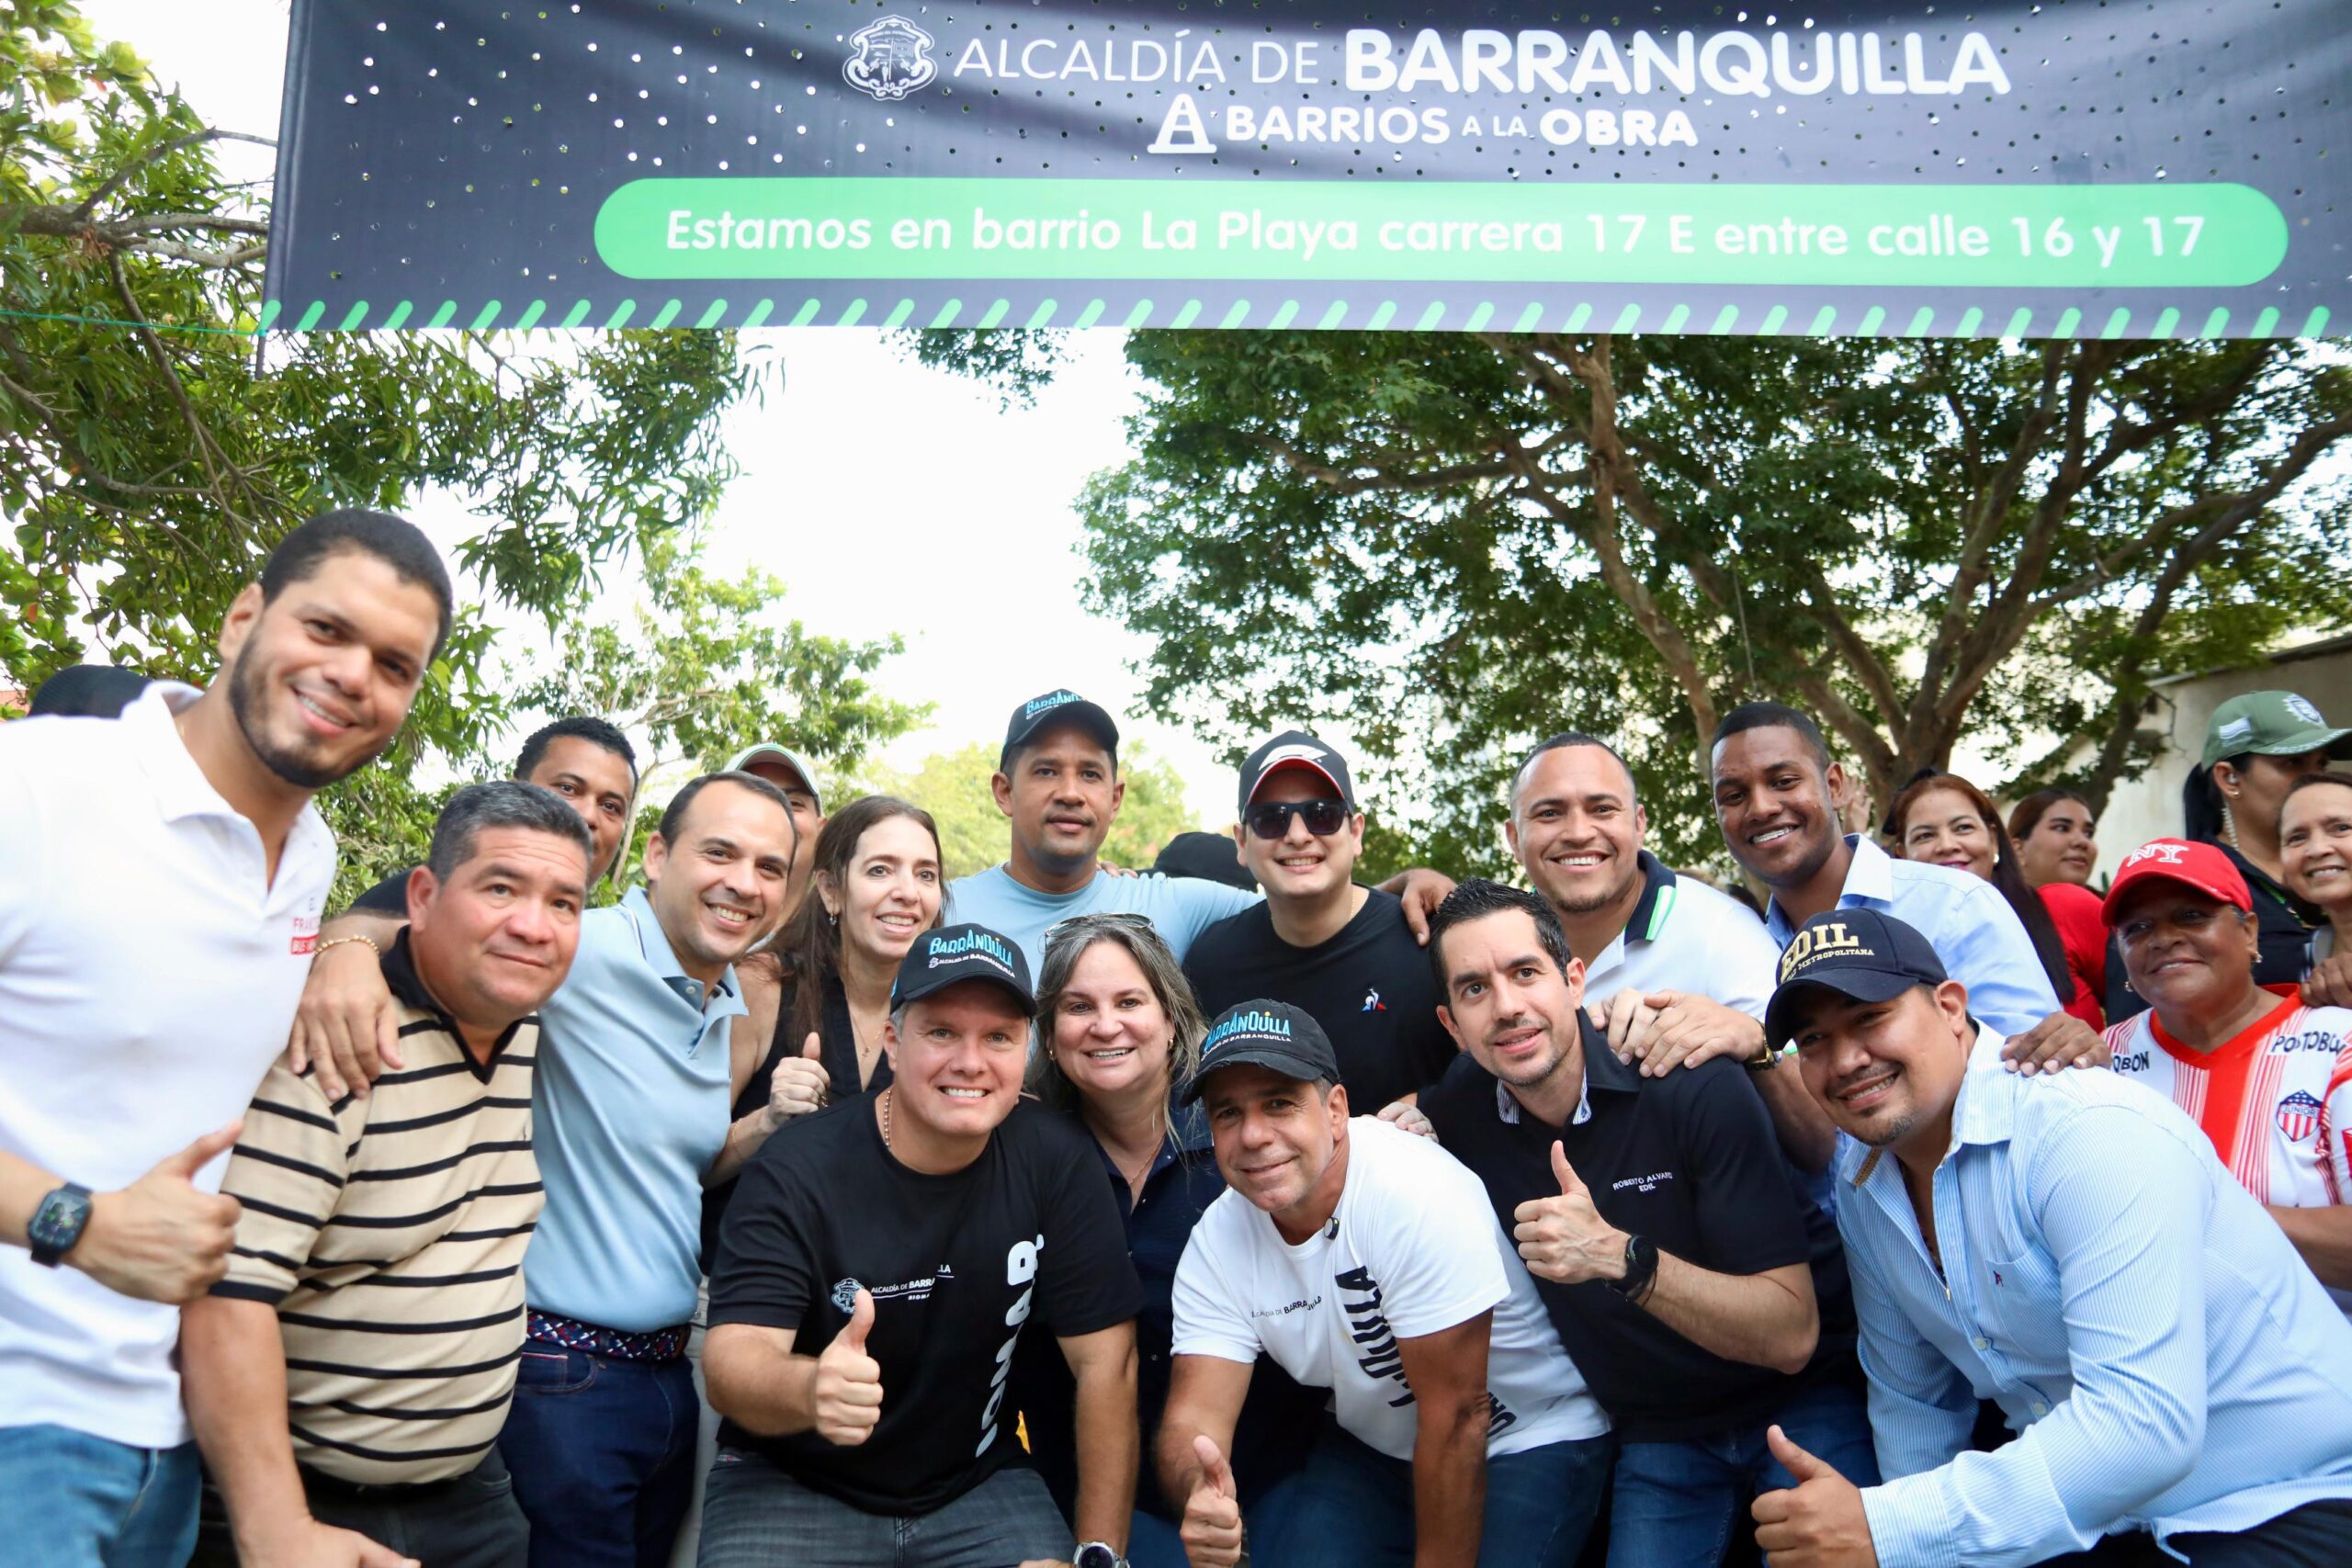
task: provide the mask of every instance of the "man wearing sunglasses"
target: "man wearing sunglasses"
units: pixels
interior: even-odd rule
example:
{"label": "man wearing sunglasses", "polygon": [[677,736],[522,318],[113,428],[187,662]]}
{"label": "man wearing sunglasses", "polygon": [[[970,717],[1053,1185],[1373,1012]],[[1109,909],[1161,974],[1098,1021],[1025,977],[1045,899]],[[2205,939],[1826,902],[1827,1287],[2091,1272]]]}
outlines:
{"label": "man wearing sunglasses", "polygon": [[1352,1101],[1418,1131],[1426,1124],[1411,1108],[1416,1092],[1442,1077],[1456,1053],[1436,1013],[1441,998],[1400,897],[1351,880],[1365,831],[1345,759],[1337,750],[1305,730],[1289,730],[1271,738],[1250,753],[1240,773],[1238,857],[1258,880],[1265,900],[1209,928],[1193,943],[1184,965],[1204,1012],[1212,1015],[1253,997],[1281,1000],[1324,1022]]}

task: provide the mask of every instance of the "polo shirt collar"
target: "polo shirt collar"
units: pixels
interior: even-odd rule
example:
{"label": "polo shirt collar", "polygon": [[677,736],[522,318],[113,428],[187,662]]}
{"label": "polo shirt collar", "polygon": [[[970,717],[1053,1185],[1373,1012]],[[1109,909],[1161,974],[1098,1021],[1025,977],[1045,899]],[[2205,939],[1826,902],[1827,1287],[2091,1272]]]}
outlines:
{"label": "polo shirt collar", "polygon": [[1677,897],[1677,874],[1645,849],[1637,852],[1637,864],[1644,878],[1644,889],[1629,918],[1622,937],[1625,942],[1656,941],[1661,933]]}
{"label": "polo shirt collar", "polygon": [[[1639,1075],[1621,1062],[1609,1050],[1605,1040],[1579,1006],[1577,1016],[1585,1070],[1580,1083],[1578,1102],[1568,1125],[1581,1125],[1592,1119],[1591,1090],[1597,1087],[1608,1092],[1638,1092],[1642,1085]],[[1496,1079],[1498,1118],[1508,1125],[1519,1125],[1523,1118],[1522,1108],[1505,1082]]]}
{"label": "polo shirt collar", "polygon": [[174,821],[192,817],[237,815],[197,764],[176,728],[176,716],[203,695],[199,689],[182,683],[158,681],[151,683],[121,714],[117,721],[133,735],[145,769],[155,787],[165,821]]}
{"label": "polo shirt collar", "polygon": [[[640,952],[649,968],[671,989],[707,1017],[747,1010],[737,998],[734,972],[730,964],[707,996],[702,983],[687,976],[675,957],[643,887],[638,886],[626,893],[619,906],[633,925]],[[712,1002],[721,997],[734,1004],[713,1011]]]}
{"label": "polo shirt collar", "polygon": [[494,1043],[487,1061],[477,1061],[466,1044],[456,1020],[448,1014],[424,984],[415,967],[408,927],[403,924],[379,962],[388,990],[402,1005],[431,1019],[442,1032],[447,1033],[477,1077],[485,1080],[523,1026],[538,1022],[535,1014],[510,1022]]}

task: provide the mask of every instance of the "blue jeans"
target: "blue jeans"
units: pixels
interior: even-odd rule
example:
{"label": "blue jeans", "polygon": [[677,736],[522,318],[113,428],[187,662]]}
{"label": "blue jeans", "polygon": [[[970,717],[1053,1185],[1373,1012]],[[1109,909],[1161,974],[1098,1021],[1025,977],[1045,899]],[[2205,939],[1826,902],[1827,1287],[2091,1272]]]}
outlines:
{"label": "blue jeans", "polygon": [[1874,1486],[1880,1480],[1863,1393],[1849,1384],[1825,1383],[1799,1390],[1768,1418],[1710,1436],[1672,1442],[1629,1442],[1620,1445],[1612,1490],[1608,1568],[1716,1568],[1736,1529],[1747,1526],[1747,1507],[1757,1495],[1794,1485],[1793,1477],[1770,1454],[1766,1427],[1778,1423],[1797,1445],[1833,1466],[1857,1486]]}
{"label": "blue jeans", "polygon": [[165,1450],[138,1449],[52,1424],[0,1427],[0,1498],[6,1498],[6,1561],[15,1568],[181,1568],[194,1548],[201,1473],[194,1443]]}
{"label": "blue jeans", "polygon": [[[1372,1449],[1328,1422],[1276,1517],[1252,1527],[1251,1558],[1277,1568],[1315,1563],[1409,1568],[1415,1557],[1413,1466]],[[1611,1439],[1603,1437],[1553,1444],[1487,1459],[1478,1568],[1572,1568],[1597,1514],[1609,1472]]]}
{"label": "blue jeans", "polygon": [[519,1356],[517,1387],[499,1447],[530,1530],[531,1568],[664,1568],[691,1496],[699,1405],[688,1364],[682,1357],[666,1362],[623,1361],[528,1341]]}
{"label": "blue jeans", "polygon": [[928,1514],[893,1517],[868,1513],[802,1484],[763,1455],[722,1446],[708,1475],[697,1568],[768,1568],[783,1562],[797,1568],[1009,1568],[1030,1560],[1069,1561],[1076,1544],[1044,1483],[1033,1470],[1007,1467]]}

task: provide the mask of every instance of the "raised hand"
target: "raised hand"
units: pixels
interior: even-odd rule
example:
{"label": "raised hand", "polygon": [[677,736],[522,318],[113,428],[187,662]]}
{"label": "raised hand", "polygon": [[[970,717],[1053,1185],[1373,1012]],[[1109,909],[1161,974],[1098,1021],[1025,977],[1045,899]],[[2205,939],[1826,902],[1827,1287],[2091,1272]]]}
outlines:
{"label": "raised hand", "polygon": [[241,1131],[241,1121],[204,1136],[159,1163],[135,1182],[118,1191],[96,1195],[83,1235],[63,1260],[113,1291],[141,1299],[180,1305],[204,1295],[224,1275],[241,1207],[234,1199],[201,1191],[192,1182],[198,1169],[233,1145]]}
{"label": "raised hand", "polygon": [[1204,1435],[1194,1437],[1194,1453],[1202,1467],[1201,1477],[1186,1502],[1179,1532],[1191,1568],[1234,1568],[1240,1561],[1243,1536],[1236,1486],[1230,1467],[1214,1440]]}
{"label": "raised hand", "polygon": [[1513,1214],[1519,1252],[1532,1274],[1557,1282],[1569,1284],[1618,1276],[1623,1271],[1627,1237],[1600,1218],[1589,1190],[1574,1171],[1557,1140],[1550,1150],[1554,1173],[1562,1191],[1559,1197],[1532,1200],[1520,1204]]}
{"label": "raised hand", "polygon": [[809,1032],[798,1055],[780,1058],[772,1076],[770,1096],[763,1111],[770,1134],[793,1119],[822,1108],[829,1100],[830,1076],[821,1063],[821,1042],[819,1033]]}
{"label": "raised hand", "polygon": [[1833,1467],[1801,1449],[1776,1425],[1768,1428],[1768,1444],[1773,1456],[1798,1483],[1794,1488],[1770,1492],[1758,1497],[1750,1509],[1758,1524],[1757,1541],[1770,1568],[1876,1568],[1877,1561],[1860,1491]]}
{"label": "raised hand", "polygon": [[879,1419],[883,1395],[880,1364],[867,1354],[866,1340],[875,1320],[873,1297],[863,1288],[856,1292],[850,1322],[818,1358],[812,1391],[813,1430],[827,1441],[841,1447],[860,1446],[870,1437]]}

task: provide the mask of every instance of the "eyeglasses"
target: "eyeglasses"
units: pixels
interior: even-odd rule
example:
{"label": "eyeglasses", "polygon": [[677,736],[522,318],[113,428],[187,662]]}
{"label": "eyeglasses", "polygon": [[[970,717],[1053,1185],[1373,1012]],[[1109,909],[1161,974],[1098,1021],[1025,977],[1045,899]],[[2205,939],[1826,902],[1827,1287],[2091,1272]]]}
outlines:
{"label": "eyeglasses", "polygon": [[1271,802],[1251,804],[1245,819],[1251,832],[1260,840],[1277,840],[1286,836],[1294,815],[1303,819],[1311,835],[1324,838],[1339,832],[1348,820],[1349,813],[1344,803],[1334,798],[1295,802]]}
{"label": "eyeglasses", "polygon": [[1044,935],[1045,947],[1050,949],[1069,936],[1086,934],[1109,929],[1150,932],[1156,931],[1150,918],[1140,913],[1110,911],[1082,914],[1066,918],[1049,926]]}

